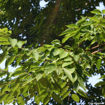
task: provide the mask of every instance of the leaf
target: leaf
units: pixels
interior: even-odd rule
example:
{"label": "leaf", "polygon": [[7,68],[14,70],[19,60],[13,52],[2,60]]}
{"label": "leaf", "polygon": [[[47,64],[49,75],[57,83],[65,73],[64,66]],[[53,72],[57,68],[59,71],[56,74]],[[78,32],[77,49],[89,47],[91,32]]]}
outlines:
{"label": "leaf", "polygon": [[65,69],[64,67],[64,71],[67,76],[72,82],[73,84],[77,79],[77,75],[75,74],[76,75],[71,74],[75,71],[75,68],[69,69]]}
{"label": "leaf", "polygon": [[73,64],[72,60],[71,62],[64,62],[62,65],[63,68],[72,64]]}
{"label": "leaf", "polygon": [[68,95],[69,97],[69,95],[71,91],[67,91],[62,97],[62,99],[65,99]]}
{"label": "leaf", "polygon": [[63,60],[65,61],[72,61],[72,58],[70,57],[68,57]]}
{"label": "leaf", "polygon": [[19,89],[20,84],[16,84],[16,86],[15,84],[13,88],[12,86],[12,91],[14,92],[18,89]]}
{"label": "leaf", "polygon": [[80,57],[79,55],[74,55],[74,59],[77,63],[79,61]]}
{"label": "leaf", "polygon": [[86,21],[86,17],[81,17],[83,18],[76,22],[78,23],[75,24],[79,25],[84,24],[82,23]]}
{"label": "leaf", "polygon": [[56,45],[60,45],[60,41],[57,39],[55,40],[54,40],[50,43]]}
{"label": "leaf", "polygon": [[78,78],[79,86],[86,91],[86,86],[84,85],[84,81],[83,80],[79,75]]}
{"label": "leaf", "polygon": [[17,39],[14,39],[10,38],[8,39],[12,47],[16,47],[15,46],[17,43]]}
{"label": "leaf", "polygon": [[97,62],[96,66],[98,70],[99,70],[101,66],[101,61],[102,63],[101,59],[98,59]]}
{"label": "leaf", "polygon": [[101,15],[101,11],[98,9],[94,9],[96,10],[91,11],[91,13]]}
{"label": "leaf", "polygon": [[39,81],[43,76],[44,75],[40,73],[36,75],[36,80]]}
{"label": "leaf", "polygon": [[69,73],[67,74],[71,73],[70,74],[75,72],[75,68],[70,68],[66,69],[68,68],[63,68],[65,72]]}
{"label": "leaf", "polygon": [[105,98],[105,86],[103,86],[102,90],[102,94]]}
{"label": "leaf", "polygon": [[52,97],[47,96],[46,98],[45,96],[44,102],[43,100],[44,105],[47,105],[51,98]]}
{"label": "leaf", "polygon": [[35,59],[37,62],[39,58],[39,52],[37,50],[33,50],[32,55]]}
{"label": "leaf", "polygon": [[1,93],[5,93],[5,91],[10,91],[10,88],[8,87],[8,83],[7,85],[4,85],[1,90]]}
{"label": "leaf", "polygon": [[67,35],[62,39],[62,43],[64,43],[72,36],[68,35]]}
{"label": "leaf", "polygon": [[102,13],[105,14],[105,10],[102,10]]}
{"label": "leaf", "polygon": [[0,69],[0,76],[3,76],[7,74],[8,72],[4,70]]}
{"label": "leaf", "polygon": [[20,48],[24,45],[23,44],[27,43],[24,41],[18,41],[16,45],[17,45],[19,49]]}
{"label": "leaf", "polygon": [[48,88],[46,89],[51,88],[51,86],[50,81],[46,78],[41,78],[39,81],[43,87]]}
{"label": "leaf", "polygon": [[10,45],[10,43],[6,41],[0,41],[0,45]]}
{"label": "leaf", "polygon": [[15,60],[16,56],[15,55],[10,57],[6,60],[5,67],[6,70],[8,66]]}
{"label": "leaf", "polygon": [[63,88],[60,94],[60,96],[63,96],[67,91],[68,93],[69,86],[67,86]]}
{"label": "leaf", "polygon": [[80,89],[79,89],[77,93],[82,96],[86,98],[88,98],[87,94],[83,91]]}
{"label": "leaf", "polygon": [[54,64],[50,64],[46,66],[45,67],[45,74],[47,75],[51,73],[56,70],[56,65]]}
{"label": "leaf", "polygon": [[11,34],[12,32],[7,29],[9,28],[3,28],[1,29],[0,30],[0,37],[7,37],[8,38]]}
{"label": "leaf", "polygon": [[24,99],[22,99],[24,98],[20,96],[17,98],[17,102],[22,105],[26,104],[25,103]]}
{"label": "leaf", "polygon": [[105,85],[105,82],[103,81],[101,81],[95,84],[96,87]]}
{"label": "leaf", "polygon": [[0,55],[0,63],[2,63],[6,57],[6,56],[8,53],[9,52],[5,51],[1,54]]}
{"label": "leaf", "polygon": [[12,76],[18,76],[22,74],[26,73],[23,69],[22,71],[22,67],[20,67],[16,69],[12,74]]}
{"label": "leaf", "polygon": [[0,41],[3,41],[8,42],[8,37],[0,37]]}
{"label": "leaf", "polygon": [[75,24],[70,24],[65,26],[68,26],[66,27],[73,29],[77,29],[79,27]]}
{"label": "leaf", "polygon": [[[45,102],[45,100],[48,96],[49,97],[47,92],[44,90],[40,93],[39,93],[38,97],[39,99],[42,103]],[[46,100],[47,103],[49,101],[47,100]]]}
{"label": "leaf", "polygon": [[36,79],[34,76],[32,79],[32,77],[28,79],[22,84],[23,87],[27,85],[29,83]]}
{"label": "leaf", "polygon": [[6,94],[4,95],[0,95],[0,102],[3,103],[1,102],[7,100],[7,97],[10,95]]}
{"label": "leaf", "polygon": [[68,56],[68,52],[64,51],[60,54],[60,58],[62,59]]}
{"label": "leaf", "polygon": [[53,54],[55,56],[56,56],[63,52],[63,50],[58,48],[55,48]]}
{"label": "leaf", "polygon": [[79,102],[80,100],[78,96],[79,95],[73,94],[71,95],[73,96],[71,96],[74,101]]}
{"label": "leaf", "polygon": [[60,104],[62,103],[62,101],[60,97],[58,96],[60,95],[58,95],[54,93],[53,92],[52,96],[55,101]]}

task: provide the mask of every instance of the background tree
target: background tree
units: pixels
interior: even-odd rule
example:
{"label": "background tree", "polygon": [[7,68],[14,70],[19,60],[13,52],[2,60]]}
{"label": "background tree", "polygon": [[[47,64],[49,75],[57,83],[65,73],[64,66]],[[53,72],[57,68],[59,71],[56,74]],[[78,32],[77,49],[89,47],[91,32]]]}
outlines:
{"label": "background tree", "polygon": [[[58,36],[61,32],[65,30],[65,25],[72,23],[74,23],[79,19],[81,15],[87,16],[91,16],[90,11],[94,9],[94,8],[100,4],[98,3],[102,1],[100,0],[91,0],[93,1],[87,0],[82,1],[80,0],[77,1],[73,0],[51,0],[47,0],[45,1],[49,3],[45,6],[47,7],[41,8],[40,5],[40,1],[42,0],[33,1],[35,0],[5,0],[7,1],[1,0],[1,11],[5,11],[5,13],[3,17],[2,15],[1,22],[1,27],[5,26],[12,30],[12,37],[17,38],[21,40],[27,40],[28,42],[28,44],[35,44],[36,42],[41,43],[45,40],[46,40],[46,44],[54,39],[59,38]],[[83,10],[85,10],[84,14],[83,11]]]}

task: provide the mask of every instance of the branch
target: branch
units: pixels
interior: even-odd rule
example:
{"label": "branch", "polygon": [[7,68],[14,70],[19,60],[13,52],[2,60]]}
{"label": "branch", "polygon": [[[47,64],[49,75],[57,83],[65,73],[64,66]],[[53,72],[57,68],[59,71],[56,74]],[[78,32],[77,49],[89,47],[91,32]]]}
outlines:
{"label": "branch", "polygon": [[56,0],[56,2],[55,6],[50,15],[48,18],[48,20],[46,24],[45,23],[45,27],[46,27],[44,32],[43,33],[42,40],[45,41],[47,40],[45,39],[49,39],[50,35],[51,31],[52,33],[52,28],[51,27],[54,21],[55,20],[60,7],[61,0]]}
{"label": "branch", "polygon": [[[88,51],[92,51],[92,53],[91,54],[95,54],[99,52],[103,51],[102,47],[105,45],[105,43],[102,44],[100,45],[97,45],[88,50]],[[92,51],[93,49],[94,51]],[[95,49],[97,49],[95,50]]]}

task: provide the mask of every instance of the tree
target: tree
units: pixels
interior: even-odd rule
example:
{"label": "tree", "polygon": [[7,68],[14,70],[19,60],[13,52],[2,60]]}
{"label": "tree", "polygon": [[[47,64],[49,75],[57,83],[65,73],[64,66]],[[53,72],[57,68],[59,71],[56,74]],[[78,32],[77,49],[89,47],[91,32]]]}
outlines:
{"label": "tree", "polygon": [[[44,44],[41,42],[48,43],[57,38],[57,39],[61,39],[58,36],[61,32],[65,30],[65,25],[69,24],[74,23],[79,19],[81,15],[88,16],[92,15],[90,13],[91,10],[95,9],[95,7],[99,5],[99,2],[103,1],[101,0],[83,0],[85,1],[77,0],[44,0],[48,3],[45,8],[41,8],[40,5],[40,1],[42,0],[0,0],[0,8],[3,13],[0,19],[1,27],[7,27],[12,30],[12,38],[17,38],[20,40],[27,40],[29,46],[31,44],[39,43]],[[85,10],[85,12],[83,15],[83,10]],[[45,39],[46,41],[46,42],[44,41]],[[105,3],[104,0],[103,2]]]}
{"label": "tree", "polygon": [[[95,101],[104,101],[104,98],[101,96],[104,96],[104,64],[101,62],[104,62],[104,41],[105,43],[104,35],[105,23],[104,18],[105,10],[101,11],[97,10],[91,11],[96,15],[92,17],[84,17],[80,20],[74,24],[67,25],[67,29],[63,33],[59,34],[64,36],[62,43],[59,39],[54,40],[49,44],[43,44],[48,42],[49,40],[47,35],[52,35],[52,32],[57,38],[56,34],[60,33],[60,32],[65,29],[64,22],[61,26],[64,28],[61,31],[60,24],[54,25],[54,21],[57,14],[53,17],[54,16],[49,16],[42,20],[41,24],[38,23],[34,25],[32,21],[33,12],[31,15],[31,4],[35,2],[37,8],[32,7],[41,15],[36,15],[36,20],[37,22],[44,18],[45,16],[44,12],[49,10],[48,7],[50,8],[55,7],[54,12],[51,12],[52,15],[55,11],[59,7],[58,3],[54,6],[57,2],[51,1],[49,2],[49,6],[43,9],[39,9],[39,1],[16,1],[18,0],[11,1],[7,0],[7,1],[2,1],[2,2],[1,6],[3,11],[1,13],[2,17],[1,21],[5,21],[1,25],[2,28],[7,26],[8,28],[12,30],[12,38],[10,38],[11,31],[9,31],[5,28],[1,30],[0,40],[1,41],[1,48],[3,52],[0,56],[1,56],[0,63],[6,58],[5,69],[0,71],[0,76],[2,77],[0,83],[0,101],[6,103],[12,103],[10,102],[21,104],[25,104],[29,100],[34,97],[35,100],[33,104],[41,102],[46,105],[49,101],[55,104],[65,104],[79,102],[79,100],[85,101],[85,103]],[[87,84],[88,77],[94,74],[99,74],[103,75],[102,77],[103,81],[97,84],[98,87],[95,87],[95,89]],[[38,30],[44,29],[40,32],[38,32],[39,38],[30,37],[30,33],[34,33]],[[13,72],[8,71],[8,66],[11,65],[15,67],[20,66]],[[52,29],[49,28],[56,26],[57,29],[54,34]],[[22,19],[22,23],[25,22],[24,24],[21,24],[21,18],[23,15],[26,20]],[[68,4],[69,0],[67,2],[63,1],[62,3]],[[42,43],[38,39],[42,37]],[[26,33],[24,35],[23,33],[26,29]],[[37,41],[37,44],[31,40]],[[7,5],[11,4],[11,8]],[[19,28],[20,26],[19,24],[24,27]],[[88,93],[85,89],[89,89]],[[25,16],[25,9],[27,11]],[[60,9],[66,10],[61,7]],[[16,7],[14,11],[12,9]],[[43,36],[39,36],[42,34],[43,32]],[[47,18],[49,21],[46,22]],[[31,27],[32,28],[31,32],[30,31]],[[56,1],[60,2],[60,0]],[[26,5],[26,7],[23,6]],[[21,36],[18,35],[21,34]],[[39,26],[34,26],[37,25]],[[98,91],[101,90],[103,91]]]}
{"label": "tree", "polygon": [[[88,97],[88,91],[86,94],[86,85],[84,84],[87,80],[87,76],[88,77],[95,73],[102,73],[104,72],[100,69],[103,67],[102,61],[104,61],[104,50],[103,46],[105,42],[104,35],[105,22],[104,19],[103,15],[105,12],[105,10],[102,11],[102,14],[99,10],[95,10],[91,12],[96,14],[96,15],[92,17],[83,17],[75,24],[73,24],[67,25],[68,29],[64,31],[61,35],[65,35],[62,41],[62,43],[64,43],[68,40],[72,41],[71,45],[64,45],[63,47],[59,40],[55,40],[50,44],[45,44],[42,46],[34,48],[27,48],[21,47],[27,42],[23,41],[19,41],[16,39],[6,37],[6,39],[8,38],[8,44],[10,44],[10,46],[3,46],[3,52],[1,55],[3,61],[6,57],[5,70],[1,70],[0,76],[5,75],[7,75],[0,80],[1,88],[0,102],[4,101],[6,103],[10,103],[12,102],[20,104],[25,104],[30,98],[34,97],[36,103],[39,104],[39,102],[41,102],[46,105],[50,100],[52,97],[57,103],[62,104],[64,104],[63,101],[67,96],[77,102],[80,100],[78,94],[82,97],[84,97],[88,100],[92,99],[90,98],[92,97]],[[8,66],[13,63],[14,66],[20,66],[13,72],[8,71]],[[102,86],[102,94],[104,97],[104,75],[102,76],[103,80],[103,81],[98,83],[97,86]],[[8,33],[8,30],[5,32]],[[5,39],[5,36],[2,37]]]}

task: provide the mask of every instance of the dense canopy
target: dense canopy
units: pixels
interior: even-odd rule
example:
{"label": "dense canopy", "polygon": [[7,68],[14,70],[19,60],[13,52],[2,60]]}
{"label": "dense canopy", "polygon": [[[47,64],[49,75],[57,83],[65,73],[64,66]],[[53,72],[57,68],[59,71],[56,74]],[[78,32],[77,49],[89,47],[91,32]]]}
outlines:
{"label": "dense canopy", "polygon": [[79,18],[80,20],[81,15],[87,16],[91,16],[90,11],[94,9],[94,8],[100,4],[98,3],[104,0],[44,0],[49,3],[43,8],[40,7],[40,2],[43,0],[0,0],[0,6],[1,12],[2,14],[0,19],[1,27],[7,27],[12,30],[12,36],[13,38],[17,38],[21,40],[27,40],[28,44],[35,44],[36,42],[41,43],[45,40],[46,40],[46,44],[54,39],[59,38],[58,36],[61,32],[65,30],[65,25],[72,23],[75,23]]}
{"label": "dense canopy", "polygon": [[[105,20],[104,16],[105,14],[105,10],[101,11],[97,9],[93,10],[98,4],[101,0],[82,0],[84,1],[76,0],[45,0],[48,4],[44,7],[40,7],[40,0],[0,0],[0,47],[2,51],[0,55],[0,63],[5,62],[5,69],[0,69],[0,103],[4,102],[4,104],[15,103],[22,105],[29,104],[36,105],[40,103],[46,104],[61,105],[68,105],[71,103],[73,104],[79,102],[87,104],[90,102],[105,102],[105,67],[104,69],[105,55]],[[92,75],[96,75],[100,74],[101,78],[101,82],[97,83],[94,88],[91,84],[88,84],[88,80]],[[16,68],[14,71],[9,70],[10,65]]]}

